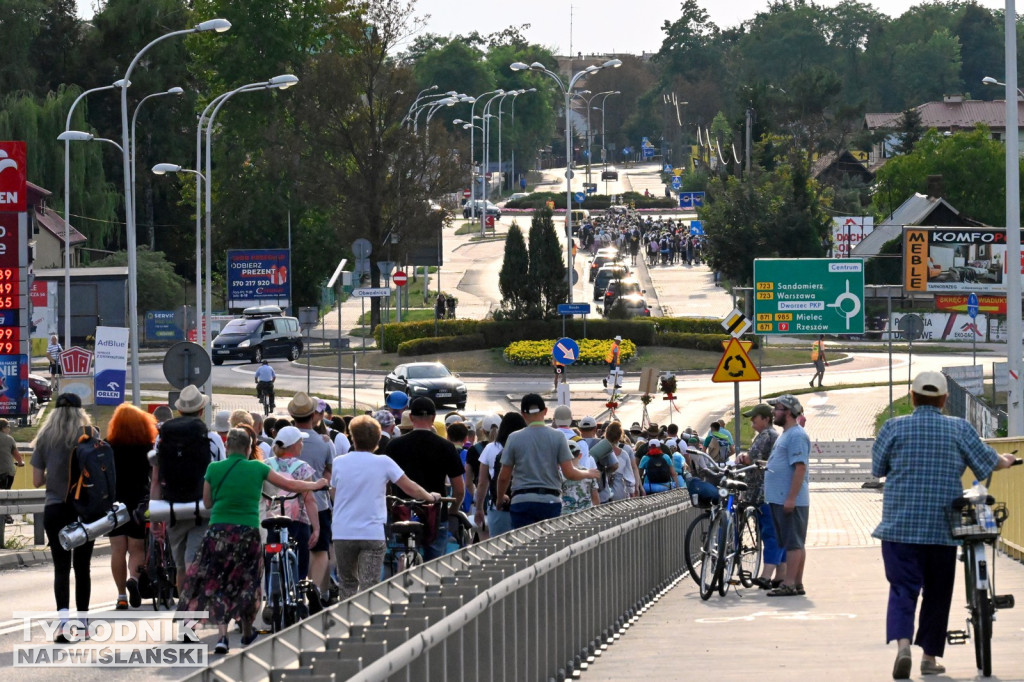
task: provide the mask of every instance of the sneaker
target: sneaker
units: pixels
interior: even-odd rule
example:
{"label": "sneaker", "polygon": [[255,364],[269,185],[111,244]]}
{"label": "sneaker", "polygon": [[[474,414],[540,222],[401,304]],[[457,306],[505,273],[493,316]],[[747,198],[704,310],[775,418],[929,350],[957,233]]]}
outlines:
{"label": "sneaker", "polygon": [[122,610],[129,610],[129,605],[127,597],[124,595],[119,595],[116,602],[115,610],[121,611]]}
{"label": "sneaker", "polygon": [[258,638],[259,633],[254,628],[249,636],[242,636],[241,641],[241,645],[243,648],[248,646],[254,642]]}
{"label": "sneaker", "polygon": [[893,679],[909,679],[912,666],[911,648],[909,644],[900,646],[894,663],[893,672]]}
{"label": "sneaker", "polygon": [[126,587],[128,594],[128,602],[132,608],[139,608],[141,605],[141,595],[137,579],[133,578],[129,578],[126,583]]}
{"label": "sneaker", "polygon": [[227,654],[229,651],[229,641],[227,636],[223,636],[216,644],[214,650],[214,654]]}
{"label": "sneaker", "polygon": [[935,662],[922,659],[920,669],[922,675],[939,675],[943,674],[947,671],[944,666]]}
{"label": "sneaker", "polygon": [[15,522],[12,516],[6,514],[5,519],[5,524],[9,525],[13,525]]}

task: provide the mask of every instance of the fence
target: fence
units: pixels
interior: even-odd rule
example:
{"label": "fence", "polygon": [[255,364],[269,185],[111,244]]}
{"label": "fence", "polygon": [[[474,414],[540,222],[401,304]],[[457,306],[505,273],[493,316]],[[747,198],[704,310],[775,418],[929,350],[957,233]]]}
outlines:
{"label": "fence", "polygon": [[955,379],[947,374],[947,382],[949,390],[945,411],[949,415],[961,417],[967,420],[974,426],[980,437],[988,439],[996,437],[1001,427],[1005,429],[1006,413],[993,409],[968,390]]}
{"label": "fence", "polygon": [[480,543],[402,573],[374,587],[190,676],[193,682],[309,679],[333,673],[336,680],[490,680],[505,681],[567,679],[581,669],[684,573],[682,532],[696,513],[685,491],[672,492],[614,503],[537,524]]}

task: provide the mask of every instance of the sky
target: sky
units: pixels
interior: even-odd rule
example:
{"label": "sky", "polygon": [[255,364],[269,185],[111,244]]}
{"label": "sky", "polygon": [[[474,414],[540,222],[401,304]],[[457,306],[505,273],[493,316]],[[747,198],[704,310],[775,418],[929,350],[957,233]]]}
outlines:
{"label": "sky", "polygon": [[[464,3],[457,0],[417,0],[416,11],[418,15],[431,15],[425,31],[446,35],[464,34],[476,30],[485,35],[513,25],[531,24],[524,34],[530,42],[553,48],[556,54],[568,54],[571,46],[572,53],[597,54],[616,52],[635,54],[658,51],[664,35],[661,29],[665,21],[678,20],[682,3],[678,0],[513,0]],[[735,27],[768,7],[768,0],[698,0],[698,4],[707,11],[712,22],[722,28]],[[874,0],[874,8],[891,17],[898,16],[912,6],[923,4],[920,0]],[[978,0],[979,5],[991,8],[1004,8],[1004,0]],[[820,6],[836,6],[841,0],[814,0]],[[573,28],[570,33],[570,14]]]}

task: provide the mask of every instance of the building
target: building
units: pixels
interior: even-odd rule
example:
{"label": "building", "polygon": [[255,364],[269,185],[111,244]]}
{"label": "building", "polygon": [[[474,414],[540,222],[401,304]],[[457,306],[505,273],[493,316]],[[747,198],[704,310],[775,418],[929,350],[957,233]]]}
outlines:
{"label": "building", "polygon": [[[64,218],[48,205],[48,199],[53,193],[37,185],[27,182],[30,243],[34,243],[35,253],[34,268],[64,268],[65,230]],[[71,266],[76,268],[80,263],[79,250],[88,239],[72,226],[70,230]]]}

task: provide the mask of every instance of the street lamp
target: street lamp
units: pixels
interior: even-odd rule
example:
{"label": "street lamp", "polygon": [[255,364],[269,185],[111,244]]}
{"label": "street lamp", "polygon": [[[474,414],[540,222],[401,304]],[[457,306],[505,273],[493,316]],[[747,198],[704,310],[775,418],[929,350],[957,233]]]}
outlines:
{"label": "street lamp", "polygon": [[65,131],[59,135],[57,139],[64,142],[79,141],[89,141],[106,142],[116,147],[119,151],[123,151],[122,145],[111,139],[107,138],[96,137],[93,134],[82,131]]}
{"label": "street lamp", "polygon": [[[989,76],[985,76],[981,82],[985,85],[993,85],[1006,87],[1006,83],[999,81],[993,77]],[[1024,91],[1017,87],[1017,94],[1019,98],[1024,98]]]}
{"label": "street lamp", "polygon": [[130,85],[131,74],[143,55],[153,46],[168,38],[202,32],[212,32],[221,33],[231,28],[230,22],[222,18],[217,18],[200,23],[192,28],[169,32],[151,41],[137,53],[129,65],[120,82],[121,98],[122,148],[126,223],[129,288],[129,346],[131,358],[133,398],[133,404],[137,407],[141,405],[141,388],[138,341],[138,297],[137,274],[137,237],[134,213],[131,209],[134,200],[131,182],[131,161],[129,157],[129,131],[127,92]]}
{"label": "street lamp", "polygon": [[566,148],[566,253],[568,270],[567,274],[568,284],[568,303],[573,301],[573,276],[574,268],[572,252],[572,214],[571,205],[572,195],[571,182],[573,175],[570,165],[571,133],[569,121],[571,92],[576,83],[581,79],[604,68],[617,68],[621,66],[621,60],[611,59],[600,65],[592,65],[574,74],[567,85],[563,81],[560,76],[544,67],[539,61],[528,65],[522,62],[515,62],[509,66],[514,71],[528,70],[544,73],[554,80],[562,91],[564,99]]}
{"label": "street lamp", "polygon": [[[169,95],[180,95],[184,92],[182,88],[176,86],[162,92],[153,93],[144,97],[138,104],[132,117],[131,126],[130,146],[131,168],[131,178],[133,202],[131,208],[134,217],[136,214],[136,207],[135,203],[136,193],[136,124],[139,112],[143,104],[148,100],[152,98]],[[153,236],[151,231],[151,240]]]}
{"label": "street lamp", "polygon": [[[475,150],[474,146],[475,136],[475,130],[471,128],[471,151],[470,155],[471,173],[471,204],[470,202],[471,217],[475,219],[476,215],[476,196],[475,192],[476,186],[476,179],[473,170],[475,162]],[[472,103],[470,121],[476,120],[475,111],[475,105],[481,101],[485,96],[505,93],[501,88],[496,90],[485,92],[475,98]]]}
{"label": "street lamp", "polygon": [[[64,298],[65,304],[64,309],[65,349],[70,348],[71,344],[71,320],[70,307],[71,303],[70,284],[70,265],[71,261],[70,232],[70,143],[73,140],[69,138],[64,140],[65,144],[64,167],[64,220],[65,224],[64,245],[65,285]],[[70,131],[73,112],[80,101],[90,94],[101,91],[114,89],[120,87],[121,80],[110,85],[93,88],[82,92],[73,102],[68,112],[66,121],[65,132]]]}
{"label": "street lamp", "polygon": [[[511,114],[512,124],[514,127],[515,109],[515,100],[519,95],[531,92],[536,92],[536,88],[530,88],[528,89],[522,89],[513,94],[511,106]],[[515,148],[513,145],[510,166],[510,181],[509,188],[512,189],[512,183],[515,179]],[[500,138],[499,140],[499,150],[500,148]]]}
{"label": "street lamp", "polygon": [[[621,94],[621,91],[607,91],[594,96],[603,96],[601,103],[600,110],[602,114],[602,124],[601,128],[602,132],[602,162],[607,170],[607,155],[605,129],[605,106],[608,96]],[[598,107],[592,107],[596,110]]]}

